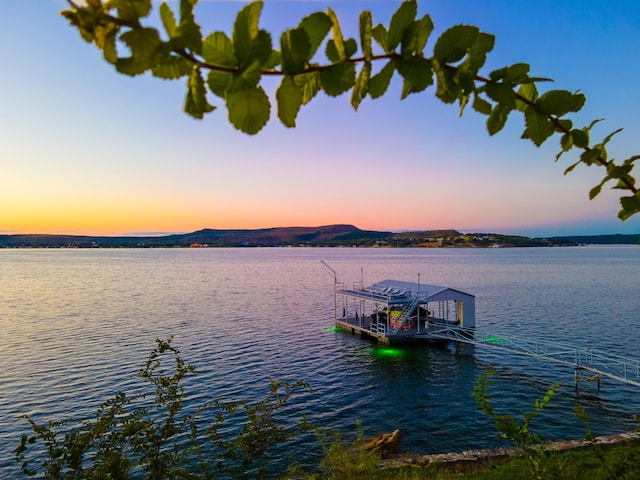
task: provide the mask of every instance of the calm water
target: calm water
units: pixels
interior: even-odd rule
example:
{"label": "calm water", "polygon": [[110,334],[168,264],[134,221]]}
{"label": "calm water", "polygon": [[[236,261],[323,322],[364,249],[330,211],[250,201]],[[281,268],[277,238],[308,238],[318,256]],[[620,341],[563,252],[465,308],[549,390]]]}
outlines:
{"label": "calm water", "polygon": [[[488,368],[496,368],[495,405],[504,413],[521,414],[556,381],[566,382],[535,428],[547,438],[562,439],[584,437],[584,429],[570,412],[580,402],[591,415],[594,434],[610,434],[633,429],[632,417],[640,407],[640,389],[605,379],[601,393],[589,384],[575,397],[572,369],[532,359],[478,349],[420,346],[404,347],[393,357],[367,341],[329,330],[333,319],[333,277],[319,262],[325,260],[345,283],[364,279],[366,285],[387,278],[415,281],[450,286],[476,295],[477,327],[494,332],[551,338],[559,342],[595,347],[629,357],[640,357],[640,250],[639,246],[534,249],[304,249],[0,250],[0,479],[16,475],[12,453],[27,425],[16,416],[29,413],[38,421],[92,415],[98,405],[117,390],[135,386],[137,373],[158,338],[173,336],[185,359],[198,366],[198,376],[189,388],[192,402],[223,395],[230,399],[262,399],[270,379],[309,381],[315,393],[298,398],[294,408],[306,410],[311,421],[329,430],[340,429],[347,438],[353,435],[355,420],[361,420],[367,436],[399,428],[404,433],[404,448],[423,453],[457,451],[499,444],[491,422],[480,413],[470,393],[476,377]],[[293,452],[301,462],[314,463],[319,449],[312,437],[295,445]]]}

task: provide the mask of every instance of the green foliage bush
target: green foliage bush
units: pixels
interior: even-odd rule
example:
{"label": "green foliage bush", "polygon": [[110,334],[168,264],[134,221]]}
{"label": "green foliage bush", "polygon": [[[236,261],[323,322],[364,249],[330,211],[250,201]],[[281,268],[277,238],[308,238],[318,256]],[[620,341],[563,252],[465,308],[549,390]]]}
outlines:
{"label": "green foliage bush", "polygon": [[[268,453],[275,447],[312,428],[303,416],[292,429],[277,414],[297,391],[310,389],[305,382],[288,383],[272,381],[266,397],[255,405],[244,400],[231,402],[218,398],[197,407],[191,415],[185,410],[184,378],[196,374],[195,367],[184,362],[170,339],[159,340],[139,375],[145,385],[153,390],[154,398],[151,402],[144,393],[132,396],[119,392],[102,404],[93,420],[59,421],[40,425],[28,416],[23,416],[30,424],[34,434],[23,436],[15,452],[24,473],[30,477],[37,476],[49,479],[120,479],[145,478],[151,480],[171,479],[250,478],[264,478],[270,473]],[[172,369],[167,369],[166,364],[169,359],[173,360]]]}
{"label": "green foliage bush", "polygon": [[522,451],[523,455],[530,464],[534,480],[542,480],[544,472],[543,463],[540,458],[547,454],[540,436],[531,430],[531,424],[542,410],[551,400],[555,395],[559,384],[554,384],[546,393],[542,400],[534,400],[533,409],[523,415],[520,420],[510,415],[498,414],[492,405],[489,389],[493,383],[491,378],[495,372],[488,370],[485,374],[477,379],[472,394],[483,411],[486,414],[494,420],[500,437],[508,440],[517,445]]}
{"label": "green foliage bush", "polygon": [[[296,393],[310,390],[306,382],[286,383],[272,381],[266,397],[259,402],[229,401],[218,398],[197,407],[185,406],[184,379],[197,373],[195,367],[185,363],[170,339],[159,341],[138,374],[152,395],[117,393],[102,404],[92,420],[49,421],[45,426],[24,415],[31,426],[33,434],[23,436],[14,453],[26,476],[50,479],[148,479],[279,478],[285,473],[270,465],[270,455],[275,447],[294,441],[304,432],[315,430],[324,455],[317,470],[293,464],[284,478],[313,480],[460,479],[460,474],[449,472],[441,465],[393,467],[381,468],[381,456],[362,448],[365,443],[361,426],[357,421],[357,438],[347,443],[339,431],[330,436],[309,424],[304,415],[300,419],[282,418],[278,415]],[[500,436],[518,445],[522,450],[523,456],[489,468],[481,464],[466,469],[465,478],[475,479],[530,478],[537,479],[636,479],[640,470],[640,442],[601,447],[591,431],[587,412],[578,407],[575,414],[584,421],[591,446],[579,451],[551,453],[541,447],[541,438],[530,429],[531,423],[555,394],[556,384],[521,419],[496,413],[489,393],[492,371],[477,379],[473,394],[483,411],[494,419]]]}

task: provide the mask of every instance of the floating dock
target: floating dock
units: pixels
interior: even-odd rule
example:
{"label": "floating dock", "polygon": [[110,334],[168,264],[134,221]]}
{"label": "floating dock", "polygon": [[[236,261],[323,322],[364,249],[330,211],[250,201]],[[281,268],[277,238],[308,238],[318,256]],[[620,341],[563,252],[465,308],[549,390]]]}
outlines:
{"label": "floating dock", "polygon": [[365,287],[362,282],[349,286],[338,283],[336,272],[323,261],[322,262],[334,275],[334,325],[347,332],[383,343],[391,343],[415,341],[442,342],[455,342],[490,348],[573,366],[575,370],[575,384],[596,381],[599,389],[602,376],[607,377],[640,387],[640,359],[628,358],[589,348],[550,342],[544,337],[532,339],[486,332],[476,329],[475,318],[475,296],[449,287],[432,285],[413,282],[386,280]]}
{"label": "floating dock", "polygon": [[439,331],[444,327],[456,329],[460,328],[467,336],[475,327],[475,296],[448,287],[393,280],[384,280],[367,287],[356,285],[349,287],[336,284],[335,325],[351,333],[371,338],[383,343],[404,342],[414,340],[428,340],[430,331]]}

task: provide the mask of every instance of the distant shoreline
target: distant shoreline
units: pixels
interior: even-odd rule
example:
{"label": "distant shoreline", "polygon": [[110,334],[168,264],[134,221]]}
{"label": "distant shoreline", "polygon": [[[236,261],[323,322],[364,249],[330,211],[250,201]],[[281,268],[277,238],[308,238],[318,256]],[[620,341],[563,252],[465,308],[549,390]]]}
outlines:
{"label": "distant shoreline", "polygon": [[640,234],[621,234],[578,236],[531,237],[493,233],[461,233],[455,230],[441,230],[401,232],[374,231],[363,230],[351,225],[329,225],[317,227],[284,227],[249,230],[221,230],[205,229],[190,233],[159,236],[98,236],[31,234],[0,235],[0,248],[190,248],[241,247],[328,247],[427,248],[502,248],[525,247],[548,247],[590,245],[640,245]]}

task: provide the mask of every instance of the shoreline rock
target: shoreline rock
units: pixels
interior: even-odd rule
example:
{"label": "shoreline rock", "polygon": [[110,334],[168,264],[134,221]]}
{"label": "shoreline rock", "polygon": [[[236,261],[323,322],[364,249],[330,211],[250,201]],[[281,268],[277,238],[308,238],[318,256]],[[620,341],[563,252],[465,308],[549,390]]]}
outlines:
{"label": "shoreline rock", "polygon": [[400,430],[397,429],[390,433],[383,433],[378,435],[367,443],[363,448],[366,450],[378,453],[385,457],[397,454],[397,453],[402,437]]}
{"label": "shoreline rock", "polygon": [[[439,464],[451,472],[464,473],[471,466],[489,466],[502,463],[521,454],[522,450],[518,447],[506,447],[504,448],[469,450],[456,453],[446,453],[423,455],[412,453],[404,453],[382,460],[381,466],[385,468],[407,466],[424,467]],[[576,450],[593,446],[608,446],[626,442],[640,442],[640,432],[630,432],[616,435],[597,437],[592,441],[582,440],[559,441],[548,443],[542,446],[546,451],[557,452]]]}

